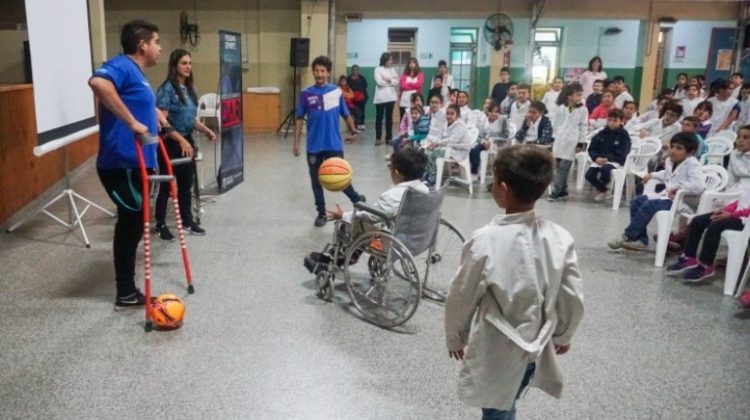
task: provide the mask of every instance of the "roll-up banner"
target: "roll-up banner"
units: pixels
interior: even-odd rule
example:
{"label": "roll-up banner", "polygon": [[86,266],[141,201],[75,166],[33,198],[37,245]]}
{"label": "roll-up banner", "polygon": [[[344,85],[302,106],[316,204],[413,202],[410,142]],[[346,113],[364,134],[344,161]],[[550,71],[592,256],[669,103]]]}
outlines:
{"label": "roll-up banner", "polygon": [[220,78],[219,86],[221,102],[221,162],[217,181],[221,192],[225,192],[243,181],[244,177],[244,154],[243,133],[241,48],[241,34],[234,32],[219,30]]}

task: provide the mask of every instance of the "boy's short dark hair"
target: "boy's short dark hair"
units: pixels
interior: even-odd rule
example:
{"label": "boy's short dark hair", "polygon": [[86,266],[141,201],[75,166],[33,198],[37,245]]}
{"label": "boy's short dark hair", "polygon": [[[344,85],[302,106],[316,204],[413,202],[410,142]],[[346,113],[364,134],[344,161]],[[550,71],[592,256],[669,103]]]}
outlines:
{"label": "boy's short dark hair", "polygon": [[700,125],[700,121],[697,117],[693,116],[687,116],[683,118],[683,124],[686,122],[688,122],[692,124],[697,127],[698,126]]}
{"label": "boy's short dark hair", "polygon": [[153,34],[159,31],[157,25],[151,23],[140,19],[136,19],[128,22],[122,27],[121,34],[121,46],[124,54],[134,54],[138,51],[138,47],[141,41],[149,42],[153,38]]}
{"label": "boy's short dark hair", "polygon": [[408,181],[419,179],[424,175],[428,159],[427,158],[423,151],[413,148],[401,148],[398,152],[394,152],[391,156],[390,163],[391,167],[396,170]]}
{"label": "boy's short dark hair", "polygon": [[457,91],[457,95],[461,95],[462,94],[466,95],[467,98],[469,98],[469,93],[467,91],[459,90]]}
{"label": "boy's short dark hair", "polygon": [[625,82],[625,78],[622,76],[619,75],[612,78],[612,80],[613,84],[615,82],[620,82],[624,84]]}
{"label": "boy's short dark hair", "polygon": [[716,91],[728,89],[732,88],[730,82],[724,79],[718,79],[711,83],[710,88]]}
{"label": "boy's short dark hair", "polygon": [[420,92],[415,92],[410,95],[410,103],[414,103],[417,98],[421,101],[419,102],[423,102],[423,98]]}
{"label": "boy's short dark hair", "polygon": [[689,133],[679,132],[672,137],[670,141],[670,145],[678,144],[683,146],[688,153],[693,153],[697,150],[699,146],[699,142],[695,134]]}
{"label": "boy's short dark hair", "polygon": [[634,101],[624,101],[623,106],[623,108],[631,104],[635,106],[637,110],[638,107],[638,104]]}
{"label": "boy's short dark hair", "polygon": [[433,78],[433,80],[440,80],[442,83],[443,79],[442,75],[438,74],[436,74]]}
{"label": "boy's short dark hair", "polygon": [[695,110],[703,110],[708,111],[711,116],[713,113],[713,106],[711,102],[705,100],[701,102],[696,106]]}
{"label": "boy's short dark hair", "polygon": [[447,67],[447,62],[444,60],[439,60],[438,65],[438,67],[445,66]]}
{"label": "boy's short dark hair", "polygon": [[428,100],[428,104],[433,98],[437,98],[441,103],[442,105],[443,99],[442,95],[438,94],[439,93],[435,93],[429,97]]}
{"label": "boy's short dark hair", "polygon": [[532,101],[530,105],[530,109],[532,108],[536,110],[541,114],[543,115],[547,114],[548,111],[545,104],[543,102],[539,101]]}
{"label": "boy's short dark hair", "polygon": [[743,73],[739,72],[735,72],[731,74],[731,77],[738,76],[743,79],[744,79],[744,77]]}
{"label": "boy's short dark hair", "polygon": [[624,118],[624,114],[622,110],[618,109],[613,109],[608,112],[608,118],[616,118],[621,120]]}
{"label": "boy's short dark hair", "polygon": [[322,66],[326,68],[328,72],[330,72],[332,68],[332,61],[326,56],[321,55],[321,56],[316,57],[313,61],[311,65],[312,70],[313,69],[317,66]]}
{"label": "boy's short dark hair", "polygon": [[519,84],[517,88],[518,90],[522,90],[523,89],[528,91],[531,92],[531,87],[527,84]]}
{"label": "boy's short dark hair", "polygon": [[494,178],[497,183],[504,182],[512,193],[514,198],[523,203],[533,203],[543,195],[553,178],[555,162],[552,154],[549,150],[533,145],[517,145],[503,148],[498,151],[493,163]]}
{"label": "boy's short dark hair", "polygon": [[594,84],[599,83],[604,84],[605,82],[605,80],[601,79],[597,79],[593,82]]}
{"label": "boy's short dark hair", "polygon": [[677,116],[681,116],[683,112],[683,106],[678,102],[673,100],[669,100],[671,101],[666,102],[662,108],[659,114],[660,118],[664,116],[668,110],[674,112]]}
{"label": "boy's short dark hair", "polygon": [[517,82],[513,81],[509,81],[508,86],[509,88],[514,86],[518,86],[519,84]]}
{"label": "boy's short dark hair", "polygon": [[505,73],[510,73],[510,68],[508,67],[503,67],[500,69],[500,73],[507,72]]}

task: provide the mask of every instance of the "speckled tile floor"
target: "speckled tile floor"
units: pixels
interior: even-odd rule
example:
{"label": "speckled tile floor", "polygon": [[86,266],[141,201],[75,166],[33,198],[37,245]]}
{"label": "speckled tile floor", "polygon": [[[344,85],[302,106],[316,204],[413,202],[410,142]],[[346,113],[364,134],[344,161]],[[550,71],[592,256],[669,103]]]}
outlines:
{"label": "speckled tile floor", "polygon": [[[335,303],[323,303],[314,297],[312,278],[300,263],[307,252],[319,249],[329,238],[332,226],[313,228],[314,213],[305,160],[291,157],[291,141],[268,135],[247,138],[245,182],[206,207],[203,223],[209,236],[188,238],[197,294],[187,297],[187,319],[178,331],[143,333],[141,311],[114,313],[111,253],[112,220],[92,212],[86,216],[93,249],[82,248],[76,236],[40,217],[12,234],[0,237],[0,419],[202,418],[293,419],[450,419],[479,418],[479,410],[463,407],[456,398],[457,364],[448,359],[442,333],[442,307],[425,301],[401,332],[384,331],[361,321],[346,311],[347,295],[339,289]],[[750,417],[750,314],[741,314],[721,292],[722,282],[692,288],[667,278],[652,265],[653,255],[609,253],[604,243],[626,225],[627,209],[617,212],[575,196],[568,203],[539,203],[539,213],[565,226],[575,236],[585,283],[587,313],[570,353],[560,359],[567,386],[562,401],[533,390],[519,403],[519,419],[742,419]],[[373,199],[390,183],[382,157],[386,150],[363,140],[347,148],[347,158],[355,169],[355,187]],[[463,189],[453,188],[444,206],[444,215],[467,234],[485,223],[498,211],[488,193],[481,191],[469,198]],[[184,293],[178,244],[154,242],[155,291]],[[76,189],[112,208],[91,167],[75,180]],[[328,204],[348,202],[343,195],[327,194]]]}

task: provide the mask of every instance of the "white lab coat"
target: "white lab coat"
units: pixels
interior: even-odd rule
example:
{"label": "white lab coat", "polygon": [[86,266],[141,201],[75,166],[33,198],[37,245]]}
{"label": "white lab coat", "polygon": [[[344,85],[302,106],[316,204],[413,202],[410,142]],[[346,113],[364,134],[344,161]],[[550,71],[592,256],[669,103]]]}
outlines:
{"label": "white lab coat", "polygon": [[577,257],[572,236],[560,226],[540,218],[533,211],[496,216],[490,224],[474,232],[471,239],[464,246],[460,266],[452,281],[445,305],[446,342],[449,352],[465,349],[464,361],[459,377],[458,392],[460,400],[469,406],[509,410],[514,401],[528,364],[536,361],[536,370],[530,385],[559,398],[562,390],[562,376],[557,364],[554,345],[569,345],[584,312],[581,276],[577,264]]}
{"label": "white lab coat", "polygon": [[689,195],[695,195],[703,193],[705,189],[705,182],[701,164],[695,157],[691,156],[680,163],[675,170],[672,160],[669,157],[665,162],[665,170],[650,173],[653,179],[666,184],[666,188],[659,193],[649,195],[649,199],[666,198],[669,191],[677,189],[683,190]]}
{"label": "white lab coat", "polygon": [[435,141],[440,138],[446,125],[445,109],[441,109],[436,112],[430,114],[431,119],[429,131],[427,137],[428,142],[431,141]]}
{"label": "white lab coat", "polygon": [[[402,200],[404,194],[408,188],[413,188],[418,192],[426,194],[430,192],[428,188],[421,180],[417,179],[411,181],[407,181],[396,184],[381,194],[377,201],[373,202],[371,205],[389,215],[396,215]],[[363,211],[357,211],[357,220],[364,220],[370,222],[378,222],[382,220],[378,217]],[[345,221],[351,223],[352,212],[345,212],[342,218]]]}
{"label": "white lab coat", "polygon": [[530,107],[531,101],[527,101],[521,105],[518,101],[514,101],[510,106],[509,121],[519,128],[522,126]]}
{"label": "white lab coat", "polygon": [[475,139],[470,138],[468,128],[466,124],[461,119],[457,119],[452,125],[446,125],[440,138],[434,140],[434,143],[442,147],[450,146],[451,150],[450,157],[459,162],[468,158],[469,151],[475,144]]}
{"label": "white lab coat", "polygon": [[586,136],[588,132],[588,109],[584,106],[580,106],[572,110],[566,105],[560,105],[553,111],[554,118],[552,119],[554,140],[553,147],[553,153],[556,158],[574,161],[576,153],[576,145],[585,141]]}
{"label": "white lab coat", "polygon": [[557,106],[556,102],[559,96],[560,92],[561,91],[557,91],[551,90],[545,93],[542,100],[548,110],[552,109]]}
{"label": "white lab coat", "polygon": [[698,96],[692,100],[686,97],[681,100],[683,108],[683,112],[682,117],[691,116],[694,114],[694,111],[698,104],[704,100]]}
{"label": "white lab coat", "polygon": [[706,100],[711,103],[713,107],[712,115],[710,120],[712,125],[707,136],[708,139],[715,133],[719,131],[720,126],[724,123],[731,113],[734,108],[739,102],[735,97],[731,97],[724,101],[720,100],[715,96]]}
{"label": "white lab coat", "polygon": [[[389,67],[379,66],[374,70],[374,77],[376,85],[375,94],[373,100],[374,104],[393,102],[397,101],[398,97],[397,94],[397,90],[400,85],[400,79],[393,68]],[[390,82],[387,81],[388,78]]]}
{"label": "white lab coat", "polygon": [[634,100],[631,94],[626,91],[624,91],[621,93],[616,97],[614,102],[616,107],[619,109],[622,109],[626,101],[632,101]]}
{"label": "white lab coat", "polygon": [[647,131],[647,137],[655,136],[659,138],[664,145],[669,145],[672,137],[676,134],[680,132],[682,128],[680,123],[676,122],[670,125],[665,127],[662,122],[662,119],[656,119],[643,123],[640,128]]}
{"label": "white lab coat", "polygon": [[739,184],[750,184],[750,152],[743,153],[736,149],[731,152],[727,171],[729,176],[728,178],[727,191],[736,191]]}

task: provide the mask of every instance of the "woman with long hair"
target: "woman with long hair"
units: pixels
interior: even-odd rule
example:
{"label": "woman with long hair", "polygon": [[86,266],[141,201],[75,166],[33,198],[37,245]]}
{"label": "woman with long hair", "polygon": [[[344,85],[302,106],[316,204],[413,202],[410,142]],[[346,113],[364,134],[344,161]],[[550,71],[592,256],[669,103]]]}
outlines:
{"label": "woman with long hair", "polygon": [[382,142],[383,120],[385,117],[385,138],[387,145],[392,141],[393,118],[393,108],[397,98],[397,89],[400,84],[400,80],[396,72],[392,67],[393,60],[388,52],[384,52],[380,58],[380,65],[374,70],[374,76],[376,87],[374,98],[374,102],[376,109],[376,137],[375,146],[379,146]]}
{"label": "woman with long hair", "polygon": [[[197,130],[205,134],[211,142],[216,139],[215,133],[197,119],[197,97],[194,87],[191,55],[187,50],[177,49],[172,52],[169,59],[167,77],[156,92],[157,106],[166,116],[172,129],[166,131],[164,142],[170,159],[185,157],[194,158],[195,148],[192,132]],[[177,185],[180,214],[184,228],[194,235],[205,235],[205,231],[193,219],[191,209],[191,189],[196,171],[195,161],[173,167]],[[166,208],[170,192],[169,183],[161,183],[155,206],[155,216],[156,222],[155,231],[162,240],[173,241],[174,237],[165,224]],[[165,162],[159,153],[159,167],[162,174],[166,173]]]}
{"label": "woman with long hair", "polygon": [[421,97],[424,80],[424,74],[420,67],[417,59],[413,57],[409,59],[407,66],[404,69],[400,79],[400,87],[401,93],[399,106],[400,112],[400,117],[403,119],[406,112],[406,109],[410,107],[410,98],[413,93],[418,93]]}
{"label": "woman with long hair", "polygon": [[607,74],[604,70],[602,61],[600,57],[596,56],[589,60],[588,69],[581,74],[579,80],[583,88],[584,100],[593,92],[593,85],[596,80],[607,80]]}

